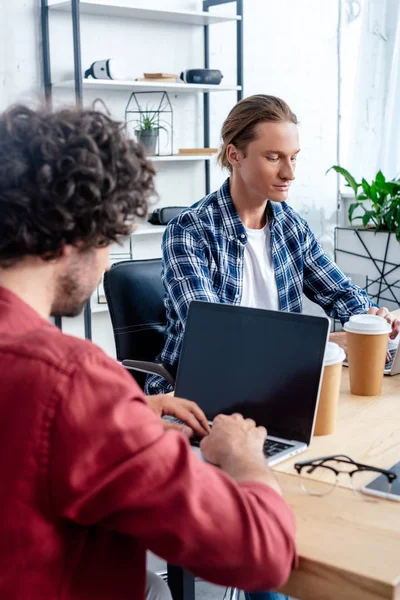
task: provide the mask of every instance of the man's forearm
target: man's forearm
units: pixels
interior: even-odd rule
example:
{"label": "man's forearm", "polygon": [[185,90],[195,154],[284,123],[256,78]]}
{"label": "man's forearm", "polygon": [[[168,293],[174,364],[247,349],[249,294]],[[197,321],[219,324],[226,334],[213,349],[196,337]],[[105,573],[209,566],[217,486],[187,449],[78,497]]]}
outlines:
{"label": "man's forearm", "polygon": [[255,482],[262,483],[269,486],[275,490],[278,494],[282,495],[282,491],[277,481],[272,472],[267,465],[263,465],[259,462],[255,463],[250,461],[238,461],[230,461],[230,464],[222,465],[222,470],[223,470],[238,483],[247,482]]}

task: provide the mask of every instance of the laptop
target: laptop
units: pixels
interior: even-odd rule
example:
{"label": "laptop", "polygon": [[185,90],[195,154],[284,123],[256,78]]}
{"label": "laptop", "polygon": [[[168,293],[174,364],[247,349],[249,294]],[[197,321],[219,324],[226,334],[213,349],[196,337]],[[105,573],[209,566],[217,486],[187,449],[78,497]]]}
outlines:
{"label": "laptop", "polygon": [[[240,413],[246,418],[253,418],[258,425],[265,426],[269,433],[263,450],[270,466],[306,450],[312,439],[320,390],[324,353],[331,323],[328,318],[196,301],[190,304],[176,381],[175,395],[194,401],[201,407],[210,423],[220,413],[227,414]],[[200,440],[193,438],[192,445],[198,445]]]}
{"label": "laptop", "polygon": [[[393,376],[399,374],[400,374],[400,344],[399,346],[400,335],[395,341],[389,340],[388,347],[388,351],[390,355],[390,359],[386,362],[384,370],[384,374]],[[348,367],[347,357],[344,362],[344,366]]]}

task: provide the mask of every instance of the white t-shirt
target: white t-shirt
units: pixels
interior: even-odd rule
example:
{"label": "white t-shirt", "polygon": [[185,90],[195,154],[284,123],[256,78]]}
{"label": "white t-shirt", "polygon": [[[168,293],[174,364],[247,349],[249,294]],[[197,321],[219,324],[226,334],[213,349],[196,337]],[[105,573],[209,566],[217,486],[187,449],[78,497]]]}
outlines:
{"label": "white t-shirt", "polygon": [[241,306],[256,308],[275,310],[279,310],[279,298],[272,257],[270,233],[267,223],[264,228],[256,230],[245,228],[248,238],[244,252],[243,277],[243,289],[241,302]]}

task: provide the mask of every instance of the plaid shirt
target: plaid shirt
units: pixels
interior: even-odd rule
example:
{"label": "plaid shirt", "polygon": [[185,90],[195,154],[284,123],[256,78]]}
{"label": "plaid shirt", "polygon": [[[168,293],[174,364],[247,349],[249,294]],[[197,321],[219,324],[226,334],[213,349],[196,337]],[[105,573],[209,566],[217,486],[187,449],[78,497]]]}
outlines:
{"label": "plaid shirt", "polygon": [[[181,213],[169,223],[163,237],[163,270],[162,277],[166,293],[164,299],[167,316],[166,338],[164,348],[159,358],[164,363],[177,367],[190,301],[195,300],[239,305],[242,297],[243,267],[244,252],[247,239],[246,231],[237,213],[229,192],[229,178],[220,189]],[[367,312],[372,305],[366,293],[350,281],[323,250],[304,219],[285,203],[276,203],[269,201],[267,205],[268,222],[270,227],[272,255],[281,311],[301,313],[303,294],[322,307],[329,316],[345,322],[354,314]],[[162,377],[149,375],[146,382],[146,392],[150,394],[165,393],[172,389]]]}

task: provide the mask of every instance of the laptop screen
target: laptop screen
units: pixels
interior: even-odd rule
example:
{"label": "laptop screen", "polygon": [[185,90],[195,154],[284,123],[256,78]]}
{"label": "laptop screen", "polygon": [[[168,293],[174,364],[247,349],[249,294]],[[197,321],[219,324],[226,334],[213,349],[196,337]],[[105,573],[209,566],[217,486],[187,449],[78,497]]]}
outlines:
{"label": "laptop screen", "polygon": [[219,413],[230,414],[238,412],[266,427],[270,435],[307,443],[311,440],[316,406],[318,397],[324,353],[329,329],[328,318],[194,301],[190,305],[176,382],[175,395],[195,401],[204,411],[210,421]]}

